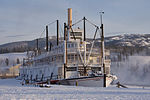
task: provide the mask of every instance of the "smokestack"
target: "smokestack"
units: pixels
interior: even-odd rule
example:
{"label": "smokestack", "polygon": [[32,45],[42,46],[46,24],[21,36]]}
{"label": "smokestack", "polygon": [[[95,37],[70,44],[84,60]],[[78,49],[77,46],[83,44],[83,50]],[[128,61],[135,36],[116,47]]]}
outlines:
{"label": "smokestack", "polygon": [[72,25],[72,9],[70,8],[68,8],[68,26],[71,27]]}

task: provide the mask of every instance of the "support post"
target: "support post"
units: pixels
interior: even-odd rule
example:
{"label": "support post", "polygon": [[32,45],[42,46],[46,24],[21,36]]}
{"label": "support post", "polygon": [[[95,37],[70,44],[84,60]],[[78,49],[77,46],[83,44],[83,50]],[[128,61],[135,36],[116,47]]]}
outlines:
{"label": "support post", "polygon": [[86,41],[84,41],[84,73],[85,77],[87,73],[86,66],[87,68],[86,63]]}
{"label": "support post", "polygon": [[107,74],[106,76],[105,63],[105,55],[104,42],[104,32],[102,20],[102,14],[104,14],[104,12],[100,12],[101,28],[100,26],[101,32],[101,53],[102,59],[101,57],[102,61],[101,59],[102,63],[103,70],[104,76],[104,82],[103,87],[106,87],[106,78]]}
{"label": "support post", "polygon": [[85,22],[86,18],[84,16],[83,20],[83,24],[84,32],[84,40],[83,38],[84,42],[84,74],[86,77],[86,65],[85,67],[86,63],[86,35]]}
{"label": "support post", "polygon": [[46,26],[46,51],[48,51],[48,26]]}
{"label": "support post", "polygon": [[48,51],[51,51],[52,47],[52,43],[50,41],[50,50]]}
{"label": "support post", "polygon": [[38,39],[36,39],[36,40],[37,52],[39,48],[38,47]]}
{"label": "support post", "polygon": [[85,22],[86,18],[84,16],[83,21],[84,33],[84,41],[86,41],[86,35]]}
{"label": "support post", "polygon": [[103,25],[102,23],[100,29],[101,27],[101,49],[102,63],[104,76],[104,87],[106,87],[106,77],[105,64],[105,55],[104,42],[104,36]]}
{"label": "support post", "polygon": [[66,33],[67,35],[67,27],[65,22],[64,24],[64,80],[66,77],[66,73],[67,61],[67,40],[66,35],[67,37]]}
{"label": "support post", "polygon": [[59,44],[59,21],[57,19],[57,47]]}
{"label": "support post", "polygon": [[106,73],[104,73],[104,82],[103,87],[106,87]]}
{"label": "support post", "polygon": [[36,39],[36,48],[35,55],[37,56],[39,51],[38,44],[38,39]]}

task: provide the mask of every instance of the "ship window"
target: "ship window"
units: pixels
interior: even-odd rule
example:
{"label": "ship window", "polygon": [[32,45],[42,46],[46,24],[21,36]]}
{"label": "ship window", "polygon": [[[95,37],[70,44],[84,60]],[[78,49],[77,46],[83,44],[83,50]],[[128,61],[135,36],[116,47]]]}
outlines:
{"label": "ship window", "polygon": [[42,70],[40,70],[39,73],[40,75],[42,72]]}
{"label": "ship window", "polygon": [[106,67],[106,74],[110,74],[110,67]]}
{"label": "ship window", "polygon": [[70,59],[70,55],[68,55],[68,59]]}
{"label": "ship window", "polygon": [[77,44],[75,44],[75,47],[77,47]]}
{"label": "ship window", "polygon": [[88,56],[86,56],[87,61],[88,60]]}
{"label": "ship window", "polygon": [[94,72],[101,71],[101,67],[91,67],[91,70]]}
{"label": "ship window", "polygon": [[97,58],[97,62],[99,63],[100,62],[100,58]]}
{"label": "ship window", "polygon": [[79,56],[75,55],[75,60],[79,59],[77,57]]}
{"label": "ship window", "polygon": [[67,69],[65,70],[70,71],[76,71],[77,69],[77,67],[67,67]]}
{"label": "ship window", "polygon": [[49,61],[49,57],[47,57],[46,59],[47,63]]}
{"label": "ship window", "polygon": [[[80,37],[74,37],[77,39],[83,39]],[[74,39],[72,36],[71,39]]]}
{"label": "ship window", "polygon": [[68,48],[70,48],[70,44],[68,44]]}
{"label": "ship window", "polygon": [[54,58],[54,61],[56,61],[56,55]]}
{"label": "ship window", "polygon": [[82,32],[73,32],[75,33],[71,32],[70,35],[73,36],[82,36]]}
{"label": "ship window", "polygon": [[110,59],[110,56],[105,56],[105,59]]}
{"label": "ship window", "polygon": [[74,47],[74,44],[72,42],[71,47]]}
{"label": "ship window", "polygon": [[71,55],[71,60],[74,60],[74,55]]}
{"label": "ship window", "polygon": [[90,60],[90,63],[93,63],[93,60]]}

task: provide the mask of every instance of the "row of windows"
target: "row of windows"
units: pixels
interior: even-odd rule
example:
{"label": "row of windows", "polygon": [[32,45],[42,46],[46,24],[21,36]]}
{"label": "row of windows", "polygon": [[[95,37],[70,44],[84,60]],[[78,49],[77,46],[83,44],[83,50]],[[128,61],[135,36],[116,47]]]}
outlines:
{"label": "row of windows", "polygon": [[70,48],[77,47],[77,44],[75,43],[69,43],[67,44],[68,46],[66,47]]}
{"label": "row of windows", "polygon": [[[67,46],[67,48],[76,48],[77,47],[77,43],[68,43]],[[63,51],[63,47],[62,46],[57,48],[52,48],[52,51],[56,51],[60,52]]]}
{"label": "row of windows", "polygon": [[[82,37],[75,37],[75,39],[79,39],[82,40]],[[71,37],[71,39],[74,39],[74,37]]]}
{"label": "row of windows", "polygon": [[82,36],[82,32],[76,32],[72,33],[71,31],[70,36]]}
{"label": "row of windows", "polygon": [[[58,56],[47,57],[43,59],[40,59],[35,61],[34,60],[35,64],[42,63],[48,63],[56,61],[62,62],[64,58],[64,56],[62,55]],[[81,57],[80,59],[79,55],[73,54],[68,54],[67,58],[69,62],[70,61],[77,61],[81,62]],[[90,59],[89,62],[92,63],[100,63],[101,61],[99,57],[95,59],[97,61],[94,61],[94,59]],[[86,60],[88,60],[88,56],[86,56]]]}
{"label": "row of windows", "polygon": [[[63,59],[63,56],[56,56],[58,57],[54,56],[53,57],[49,57],[42,59],[37,60],[36,59],[35,64],[39,64],[42,63],[40,64],[45,63],[49,63],[55,61],[61,61],[59,62],[63,61],[64,57]],[[78,62],[78,59],[81,61],[79,56],[75,55],[68,55],[67,57],[68,61],[76,61],[77,60]]]}
{"label": "row of windows", "polygon": [[57,60],[58,61],[62,61],[63,60],[63,56],[56,56],[58,57],[54,56],[53,57],[49,57],[42,59],[37,60],[35,61],[36,65],[38,63],[49,63]]}

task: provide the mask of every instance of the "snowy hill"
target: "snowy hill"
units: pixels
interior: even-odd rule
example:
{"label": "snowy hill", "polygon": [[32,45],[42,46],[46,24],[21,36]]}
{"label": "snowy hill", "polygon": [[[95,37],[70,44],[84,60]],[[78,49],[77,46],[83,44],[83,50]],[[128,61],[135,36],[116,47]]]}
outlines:
{"label": "snowy hill", "polygon": [[[142,47],[146,48],[144,47],[150,48],[150,34],[123,34],[125,35],[120,35],[108,37],[105,37],[105,42],[106,46],[122,46],[137,47]],[[21,52],[25,51],[29,49],[31,50],[35,48],[36,48],[36,40],[31,40],[33,41],[24,41],[9,43],[1,45],[0,46],[0,50],[3,49],[6,51],[7,50],[9,50],[15,52],[18,50],[18,51],[20,50]],[[39,41],[39,48],[43,49],[45,46],[45,38],[40,38]],[[55,36],[51,36],[50,38],[49,36],[49,43],[50,41],[53,45],[56,44],[56,38]],[[96,44],[99,44],[100,40],[99,42],[99,39],[97,39]],[[92,41],[92,39],[88,38],[87,39],[88,41]],[[2,52],[1,50],[0,53]]]}
{"label": "snowy hill", "polygon": [[110,37],[106,37],[105,41],[107,45],[110,45],[123,46],[138,47],[146,47],[150,48],[150,34],[126,34],[122,35],[119,35]]}
{"label": "snowy hill", "polygon": [[[4,44],[0,45],[0,53],[4,53],[15,52],[24,52],[28,50],[34,50],[35,49],[37,44],[37,40],[35,38],[34,40],[28,41],[21,41],[9,43]],[[41,50],[45,48],[45,40],[46,42],[45,38],[39,38],[38,41],[38,45]],[[53,45],[56,44],[56,37],[54,36],[49,36],[49,44],[51,42]],[[60,39],[62,39],[61,37]]]}

